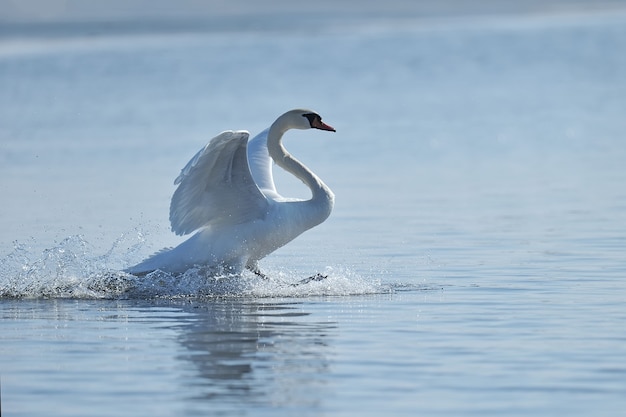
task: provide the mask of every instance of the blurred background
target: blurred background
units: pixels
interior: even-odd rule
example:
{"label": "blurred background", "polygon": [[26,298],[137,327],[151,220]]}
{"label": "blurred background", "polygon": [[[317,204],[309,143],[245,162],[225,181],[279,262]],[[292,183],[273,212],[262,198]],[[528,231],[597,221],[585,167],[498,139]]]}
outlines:
{"label": "blurred background", "polygon": [[[435,254],[438,263],[451,263],[439,249],[471,250],[483,238],[491,250],[512,244],[511,254],[525,244],[540,252],[553,249],[572,237],[623,228],[626,79],[625,1],[563,1],[317,1],[313,3],[232,1],[0,1],[0,174],[2,251],[11,251],[17,241],[37,249],[49,248],[68,236],[83,235],[98,253],[107,250],[120,235],[151,234],[139,256],[180,241],[169,232],[167,215],[173,180],[189,158],[213,136],[225,129],[263,130],[283,111],[296,107],[312,107],[339,131],[332,138],[296,131],[287,138],[288,148],[323,178],[337,194],[336,213],[323,225],[293,244],[294,254],[314,245],[330,265],[337,248],[354,263],[383,265],[399,258],[392,270],[427,265]],[[308,191],[288,176],[276,174],[285,195],[306,196]]]}
{"label": "blurred background", "polygon": [[[621,415],[624,411],[626,194],[626,1],[276,1],[0,0],[0,312],[3,403],[24,415],[124,415],[140,409],[152,415],[349,415],[356,407],[361,415]],[[264,259],[259,266],[277,282],[243,276],[247,290],[219,300],[203,276],[124,278],[136,292],[119,294],[115,273],[155,251],[183,241],[169,231],[168,212],[174,180],[190,158],[213,137],[227,128],[260,132],[285,111],[298,107],[314,108],[337,132],[289,131],[284,146],[324,180],[337,195],[331,218]],[[308,189],[277,169],[278,188],[282,195],[308,197]],[[296,287],[283,284],[320,271],[329,279]]]}
{"label": "blurred background", "polygon": [[378,25],[428,26],[443,20],[496,19],[517,16],[528,16],[548,18],[566,15],[623,13],[625,5],[623,0],[590,1],[586,0],[530,0],[522,2],[507,0],[485,0],[463,1],[455,0],[433,1],[416,1],[392,0],[382,4],[376,1],[333,1],[321,0],[305,4],[280,0],[273,0],[260,3],[248,0],[220,1],[183,0],[175,3],[167,0],[148,1],[144,0],[114,0],[110,1],[92,0],[0,0],[0,34],[3,38],[30,37],[86,36],[159,33],[211,32],[220,31],[232,32],[277,31],[305,31],[318,34],[330,29],[348,32],[366,24],[371,30]]}

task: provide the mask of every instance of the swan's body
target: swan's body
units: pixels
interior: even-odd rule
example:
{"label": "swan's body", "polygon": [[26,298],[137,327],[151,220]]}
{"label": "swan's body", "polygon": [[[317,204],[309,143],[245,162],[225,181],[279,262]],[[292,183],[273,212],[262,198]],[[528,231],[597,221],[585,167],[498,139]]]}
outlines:
{"label": "swan's body", "polygon": [[[214,138],[188,162],[175,182],[178,186],[172,198],[170,209],[170,220],[173,231],[179,235],[197,232],[177,247],[164,250],[125,271],[132,274],[142,275],[158,270],[176,274],[184,272],[193,267],[209,267],[217,272],[240,273],[245,267],[259,274],[257,261],[284,245],[305,231],[323,222],[332,213],[334,194],[316,175],[287,152],[281,142],[283,134],[290,129],[306,129],[313,128],[334,131],[332,127],[324,124],[316,113],[306,110],[293,110],[282,115],[266,130],[248,142],[249,134],[245,131],[226,131]],[[287,199],[277,194],[272,175],[272,160],[279,166],[303,181],[313,193],[310,200]]]}

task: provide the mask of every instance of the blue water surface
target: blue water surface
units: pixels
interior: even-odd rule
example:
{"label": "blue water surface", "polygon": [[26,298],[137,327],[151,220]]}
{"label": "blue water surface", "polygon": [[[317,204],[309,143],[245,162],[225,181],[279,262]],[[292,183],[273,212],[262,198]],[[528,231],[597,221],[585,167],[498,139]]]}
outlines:
{"label": "blue water surface", "polygon": [[[619,415],[626,406],[626,164],[626,13],[577,12],[438,17],[387,16],[381,20],[368,16],[314,28],[312,24],[278,26],[286,16],[269,14],[265,25],[234,30],[154,31],[90,34],[38,32],[7,38],[0,45],[0,316],[0,370],[3,412],[16,416],[181,415],[266,416],[417,415]],[[270,281],[250,275],[210,280],[195,271],[180,277],[162,275],[133,279],[117,272],[157,250],[181,241],[170,232],[167,217],[173,179],[195,152],[222,129],[261,131],[283,112],[294,107],[314,107],[338,133],[288,132],[284,145],[334,189],[337,204],[330,219],[260,262]],[[306,198],[307,190],[296,180],[276,172],[282,194]],[[299,286],[289,285],[318,271],[328,279]]]}

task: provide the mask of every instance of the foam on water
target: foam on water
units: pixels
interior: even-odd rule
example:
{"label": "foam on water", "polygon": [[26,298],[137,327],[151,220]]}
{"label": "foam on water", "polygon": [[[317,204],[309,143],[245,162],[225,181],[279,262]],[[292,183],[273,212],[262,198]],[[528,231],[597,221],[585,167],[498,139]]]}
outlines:
{"label": "foam on water", "polygon": [[247,272],[241,275],[212,275],[203,268],[194,268],[181,275],[172,275],[159,270],[140,278],[120,271],[134,260],[145,244],[144,232],[137,230],[119,237],[105,254],[96,255],[92,246],[80,235],[69,236],[54,246],[36,254],[28,244],[15,242],[13,251],[0,260],[0,298],[75,298],[84,299],[117,298],[145,299],[154,298],[262,297],[344,296],[381,293],[391,291],[391,287],[381,283],[379,279],[365,278],[345,267],[325,267],[323,279],[306,281],[297,272],[286,270],[268,270],[264,271],[269,278],[265,279]]}

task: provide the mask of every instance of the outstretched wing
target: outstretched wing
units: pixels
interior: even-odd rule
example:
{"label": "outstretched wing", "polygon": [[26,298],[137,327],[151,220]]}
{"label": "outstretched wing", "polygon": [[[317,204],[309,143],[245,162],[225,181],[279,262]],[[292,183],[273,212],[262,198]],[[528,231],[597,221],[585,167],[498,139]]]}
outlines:
{"label": "outstretched wing", "polygon": [[203,226],[221,224],[238,224],[265,217],[269,204],[266,198],[256,185],[250,171],[247,156],[247,143],[249,135],[247,131],[226,131],[215,137],[189,161],[175,181],[178,186],[172,198],[170,208],[170,219],[172,231],[179,235],[188,234]]}
{"label": "outstretched wing", "polygon": [[272,167],[273,162],[269,155],[267,147],[267,139],[269,128],[256,136],[248,142],[248,160],[253,179],[261,191],[268,197],[277,197],[278,195],[273,178]]}

